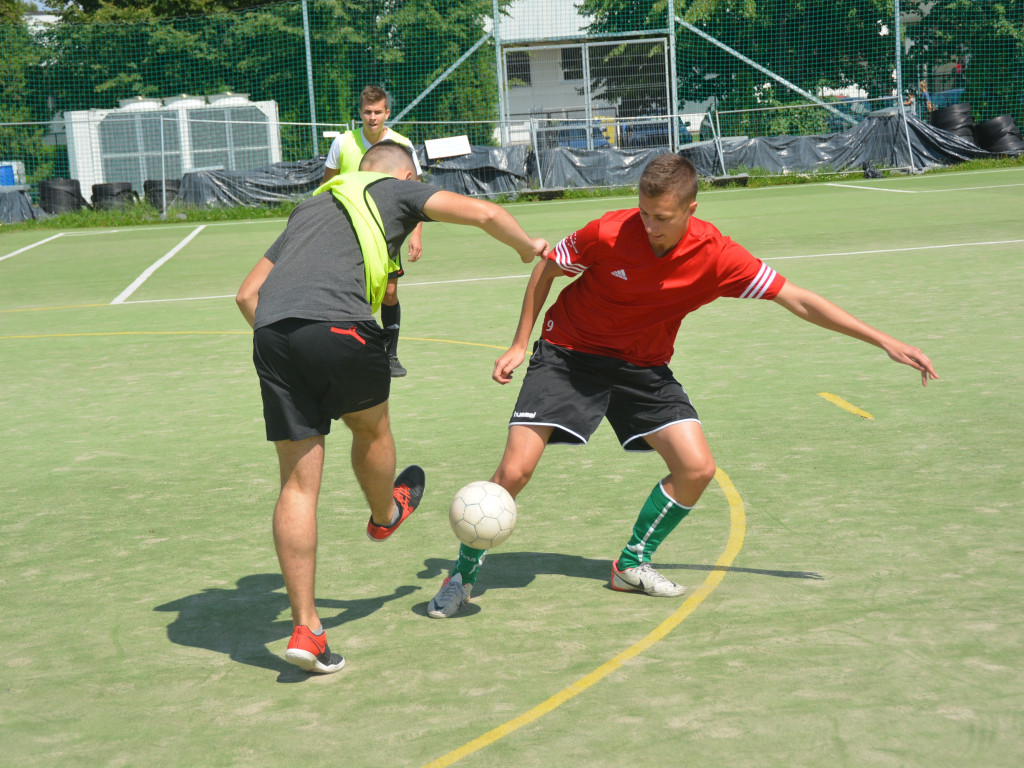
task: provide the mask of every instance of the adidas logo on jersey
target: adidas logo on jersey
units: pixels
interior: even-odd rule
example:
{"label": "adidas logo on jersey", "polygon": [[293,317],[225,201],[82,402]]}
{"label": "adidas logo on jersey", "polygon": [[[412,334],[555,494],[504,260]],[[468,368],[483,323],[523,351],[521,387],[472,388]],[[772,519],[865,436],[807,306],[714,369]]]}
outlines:
{"label": "adidas logo on jersey", "polygon": [[624,269],[620,269],[612,271],[612,275],[619,278],[623,280],[628,280],[626,273]]}

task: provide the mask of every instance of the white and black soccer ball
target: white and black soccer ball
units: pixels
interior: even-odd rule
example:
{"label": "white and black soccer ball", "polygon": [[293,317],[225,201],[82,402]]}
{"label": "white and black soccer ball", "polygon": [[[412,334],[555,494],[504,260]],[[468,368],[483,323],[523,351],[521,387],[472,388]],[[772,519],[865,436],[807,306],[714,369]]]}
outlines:
{"label": "white and black soccer ball", "polygon": [[450,505],[449,518],[453,533],[467,546],[477,549],[490,549],[499,545],[507,539],[513,531],[516,520],[516,505],[510,494],[498,484],[487,481],[476,481],[468,484],[458,491]]}

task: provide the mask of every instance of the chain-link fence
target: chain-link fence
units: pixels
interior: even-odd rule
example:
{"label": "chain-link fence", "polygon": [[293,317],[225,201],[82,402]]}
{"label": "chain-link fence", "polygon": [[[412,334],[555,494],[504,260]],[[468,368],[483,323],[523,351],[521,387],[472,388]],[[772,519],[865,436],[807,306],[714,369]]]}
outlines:
{"label": "chain-link fence", "polygon": [[728,171],[723,141],[765,137],[839,134],[888,109],[911,121],[935,122],[975,143],[983,140],[1013,152],[1024,107],[1024,0],[967,3],[962,0],[772,0],[768,2],[640,0],[302,0],[212,16],[124,23],[75,23],[36,15],[0,28],[0,186],[26,184],[37,199],[41,181],[75,179],[86,197],[95,184],[126,184],[141,197],[147,184],[203,170],[248,171],[274,164],[310,161],[327,153],[326,131],[342,130],[358,121],[358,94],[366,84],[383,85],[391,95],[391,123],[419,145],[428,139],[465,134],[475,148],[526,147],[521,186],[560,186],[544,171],[566,157],[636,153],[683,150],[703,141],[715,142],[722,169]]}

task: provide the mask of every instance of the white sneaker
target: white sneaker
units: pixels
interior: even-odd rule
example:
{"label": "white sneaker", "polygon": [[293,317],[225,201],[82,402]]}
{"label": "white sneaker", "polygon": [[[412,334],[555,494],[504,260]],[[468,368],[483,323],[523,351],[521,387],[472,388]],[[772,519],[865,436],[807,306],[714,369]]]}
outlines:
{"label": "white sneaker", "polygon": [[454,575],[445,579],[440,590],[429,603],[427,609],[428,616],[435,618],[447,618],[451,617],[465,604],[469,602],[473,584],[463,584],[461,572]]}
{"label": "white sneaker", "polygon": [[611,588],[618,591],[641,592],[657,597],[677,597],[683,595],[686,591],[686,587],[673,582],[658,572],[650,563],[646,562],[637,567],[619,570],[617,560],[612,564]]}

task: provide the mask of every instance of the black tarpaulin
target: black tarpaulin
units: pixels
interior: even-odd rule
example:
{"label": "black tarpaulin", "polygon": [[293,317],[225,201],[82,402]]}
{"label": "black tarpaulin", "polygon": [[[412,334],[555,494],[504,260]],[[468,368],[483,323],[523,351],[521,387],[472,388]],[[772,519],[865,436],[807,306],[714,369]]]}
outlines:
{"label": "black tarpaulin", "polygon": [[296,198],[313,191],[320,185],[324,171],[323,159],[315,158],[310,160],[295,162],[283,162],[250,171],[199,170],[183,174],[177,197],[176,204],[200,207],[220,207],[273,205]]}
{"label": "black tarpaulin", "polygon": [[27,186],[23,185],[0,186],[0,222],[9,223],[15,223],[28,220],[43,218],[46,214],[34,206],[29,195]]}
{"label": "black tarpaulin", "polygon": [[468,195],[486,195],[513,194],[528,187],[528,148],[524,145],[518,145],[507,148],[472,146],[472,152],[467,155],[431,160],[426,157],[425,151],[419,150],[418,158],[424,171],[424,181],[446,190]]}
{"label": "black tarpaulin", "polygon": [[906,126],[899,110],[882,110],[871,114],[855,126],[843,132],[813,136],[781,136],[744,139],[724,138],[721,142],[721,156],[714,140],[682,148],[679,152],[693,161],[701,175],[714,176],[725,173],[766,171],[773,174],[858,170],[866,163],[881,168],[914,168],[922,170],[993,155],[966,139],[907,115]]}

